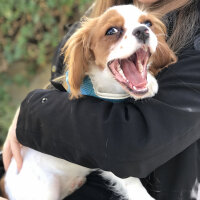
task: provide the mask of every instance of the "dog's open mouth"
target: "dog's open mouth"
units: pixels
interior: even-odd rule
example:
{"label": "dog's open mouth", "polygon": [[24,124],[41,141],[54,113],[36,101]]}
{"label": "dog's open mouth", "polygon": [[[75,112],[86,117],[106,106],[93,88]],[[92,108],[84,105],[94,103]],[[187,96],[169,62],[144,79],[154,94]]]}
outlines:
{"label": "dog's open mouth", "polygon": [[125,59],[115,59],[111,61],[109,61],[107,65],[117,81],[131,93],[135,94],[136,95],[143,95],[147,93],[148,92],[147,81],[147,66],[149,59],[151,55],[150,51],[148,47],[144,46],[136,51],[136,52],[129,57]]}

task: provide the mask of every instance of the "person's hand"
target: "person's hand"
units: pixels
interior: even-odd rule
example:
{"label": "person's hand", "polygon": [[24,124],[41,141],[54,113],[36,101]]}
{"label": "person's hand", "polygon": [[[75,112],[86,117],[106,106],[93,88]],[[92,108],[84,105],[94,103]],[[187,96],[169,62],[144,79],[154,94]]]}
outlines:
{"label": "person's hand", "polygon": [[16,128],[19,112],[20,109],[18,109],[16,113],[12,123],[9,129],[8,134],[3,147],[3,161],[6,172],[10,164],[12,158],[13,156],[17,164],[18,171],[20,171],[22,166],[23,160],[21,154],[21,146],[16,137]]}

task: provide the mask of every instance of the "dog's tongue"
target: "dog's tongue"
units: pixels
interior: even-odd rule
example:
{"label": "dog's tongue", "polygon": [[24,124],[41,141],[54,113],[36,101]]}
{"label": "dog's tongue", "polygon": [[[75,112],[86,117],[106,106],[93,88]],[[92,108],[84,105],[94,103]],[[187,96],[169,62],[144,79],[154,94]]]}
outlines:
{"label": "dog's tongue", "polygon": [[145,70],[143,73],[139,71],[135,64],[129,60],[127,59],[123,59],[125,60],[121,60],[121,67],[123,71],[124,74],[129,81],[132,85],[138,88],[142,88],[146,86],[147,82],[146,78],[146,69],[143,68],[143,70]]}

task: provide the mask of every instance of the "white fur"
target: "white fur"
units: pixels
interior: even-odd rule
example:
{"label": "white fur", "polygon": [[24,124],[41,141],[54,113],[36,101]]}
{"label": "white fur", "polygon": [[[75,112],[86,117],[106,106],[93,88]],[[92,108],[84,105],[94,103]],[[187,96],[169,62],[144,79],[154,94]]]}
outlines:
{"label": "white fur", "polygon": [[[7,195],[8,193],[9,200],[61,200],[72,193],[81,186],[85,183],[86,179],[85,177],[94,170],[89,169],[69,162],[49,155],[44,154],[29,148],[23,147],[22,150],[23,162],[23,166],[19,174],[17,171],[16,161],[13,158],[5,177],[5,188]],[[110,187],[115,193],[120,195],[121,199],[138,200],[153,200],[153,198],[148,194],[146,190],[142,185],[139,179],[131,177],[126,179],[121,179],[117,177],[111,172],[102,171],[102,177],[105,179],[110,181]]]}
{"label": "white fur", "polygon": [[[109,99],[124,99],[130,96],[116,80],[114,79],[112,74],[108,68],[109,67],[105,67],[104,70],[102,70],[98,67],[91,65],[90,68],[88,75],[89,75],[93,85],[96,95],[102,98]],[[148,91],[146,94],[142,96],[142,98],[153,97],[158,91],[158,85],[156,79],[152,76],[150,72],[148,72],[147,74],[147,78],[148,86],[147,84],[148,90]],[[137,96],[135,93],[134,98],[136,100],[141,99],[141,96]]]}
{"label": "white fur", "polygon": [[[5,177],[5,188],[10,200],[60,200],[74,191],[84,183],[86,175],[88,174],[93,170],[76,165],[61,159],[38,152],[29,148],[22,147],[23,163],[23,167],[19,174],[17,172],[17,167],[15,162],[13,159]],[[142,46],[133,35],[132,33],[134,29],[142,25],[138,23],[139,16],[144,13],[135,7],[133,6],[119,6],[110,9],[114,9],[124,17],[125,21],[125,27],[127,31],[121,41],[111,47],[112,50],[108,57],[107,62],[117,58],[126,58],[133,54],[133,53]],[[131,177],[126,179],[120,179],[110,172],[103,171],[102,176],[111,182],[110,187],[118,194],[120,194],[122,198],[127,198],[130,200],[151,200],[153,199],[142,185],[139,179]],[[107,66],[106,65],[103,71],[91,64],[88,74],[92,81],[95,90],[98,94],[102,94],[104,98],[107,98],[109,94],[115,95],[120,98],[124,97],[128,95],[117,81],[113,77]],[[149,92],[145,97],[153,97],[158,90],[158,85],[154,77],[149,73],[147,74]],[[149,28],[150,33],[149,46],[152,52],[155,51],[157,44],[157,39]],[[140,97],[135,96],[135,99],[139,99]],[[126,35],[128,39],[124,39]]]}
{"label": "white fur", "polygon": [[192,189],[191,194],[191,199],[198,200],[200,200],[200,182],[199,184],[198,180],[197,178]]}
{"label": "white fur", "polygon": [[23,147],[22,150],[23,161],[23,165],[19,174],[17,171],[16,161],[13,158],[5,177],[5,190],[9,197],[9,200],[60,200],[72,193],[74,190],[78,189],[79,185],[85,183],[85,176],[91,172],[92,170],[69,162],[49,155],[44,154],[29,148]]}
{"label": "white fur", "polygon": [[88,75],[89,75],[92,82],[93,86],[96,90],[100,92],[111,93],[124,94],[126,93],[122,87],[114,78],[112,74],[108,68],[109,67],[105,67],[104,70],[102,70],[98,67],[95,66],[91,66]]}
{"label": "white fur", "polygon": [[102,176],[107,180],[110,182],[110,189],[112,190],[121,197],[120,200],[125,200],[123,199],[130,200],[154,200],[148,193],[138,178],[131,177],[124,179],[119,178],[112,173],[110,172],[102,172]]}
{"label": "white fur", "polygon": [[[146,15],[146,13],[141,11],[136,7],[132,5],[124,5],[120,6],[115,6],[107,10],[115,10],[124,18],[125,22],[124,27],[126,31],[122,39],[111,47],[111,51],[107,58],[106,63],[104,63],[104,70],[100,69],[99,67],[94,64],[90,64],[88,75],[90,76],[96,95],[102,98],[113,99],[123,99],[129,96],[120,84],[114,79],[112,74],[108,68],[107,63],[115,59],[121,59],[126,58],[130,56],[140,48],[141,48],[143,44],[141,44],[133,34],[132,35],[133,31],[139,27],[144,26],[149,30],[150,35],[146,45],[150,48],[150,53],[154,53],[156,49],[158,43],[157,38],[150,28],[144,25],[142,25],[138,22],[140,15]],[[148,72],[147,76],[148,84],[148,93],[142,96],[142,97],[138,95],[134,94],[134,99],[136,100],[154,96],[158,90],[158,85],[156,79]]]}
{"label": "white fur", "polygon": [[93,64],[91,64],[90,67],[88,74],[89,75],[93,85],[94,90],[97,96],[107,99],[124,99],[130,97],[130,96],[115,79],[110,71],[107,66],[102,70],[98,67]]}
{"label": "white fur", "polygon": [[157,38],[153,32],[147,26],[143,25],[141,25],[138,21],[140,16],[142,15],[146,15],[146,13],[131,5],[126,5],[122,6],[116,6],[109,9],[112,10],[116,10],[125,20],[125,22],[124,27],[126,31],[123,37],[120,41],[120,42],[111,47],[112,51],[108,57],[107,62],[119,58],[126,58],[130,56],[140,48],[141,48],[141,43],[138,42],[137,38],[133,35],[133,31],[139,27],[144,26],[149,30],[150,37],[147,45],[150,47],[151,53],[155,52],[157,45]]}

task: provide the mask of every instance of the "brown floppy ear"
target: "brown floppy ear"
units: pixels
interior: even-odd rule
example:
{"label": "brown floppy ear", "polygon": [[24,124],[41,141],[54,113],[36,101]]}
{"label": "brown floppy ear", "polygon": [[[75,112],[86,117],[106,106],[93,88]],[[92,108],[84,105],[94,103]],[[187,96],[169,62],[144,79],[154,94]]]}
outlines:
{"label": "brown floppy ear", "polygon": [[[72,98],[77,98],[81,96],[80,91],[80,87],[81,85],[86,72],[87,72],[88,68],[89,61],[91,56],[90,43],[91,38],[90,37],[90,32],[94,19],[87,19],[87,21],[84,21],[82,25],[70,38],[66,43],[63,48],[64,62],[66,66],[66,70],[68,70],[68,78],[70,87],[71,97]],[[65,83],[64,86],[67,90],[67,87]]]}
{"label": "brown floppy ear", "polygon": [[158,40],[158,44],[156,50],[152,56],[151,57],[151,62],[150,71],[155,75],[157,75],[159,71],[161,71],[163,68],[168,66],[176,62],[177,62],[177,58],[175,54],[169,47],[166,41],[166,28],[164,24],[158,19],[155,17],[151,15],[151,18],[153,23],[152,30],[156,35]]}

